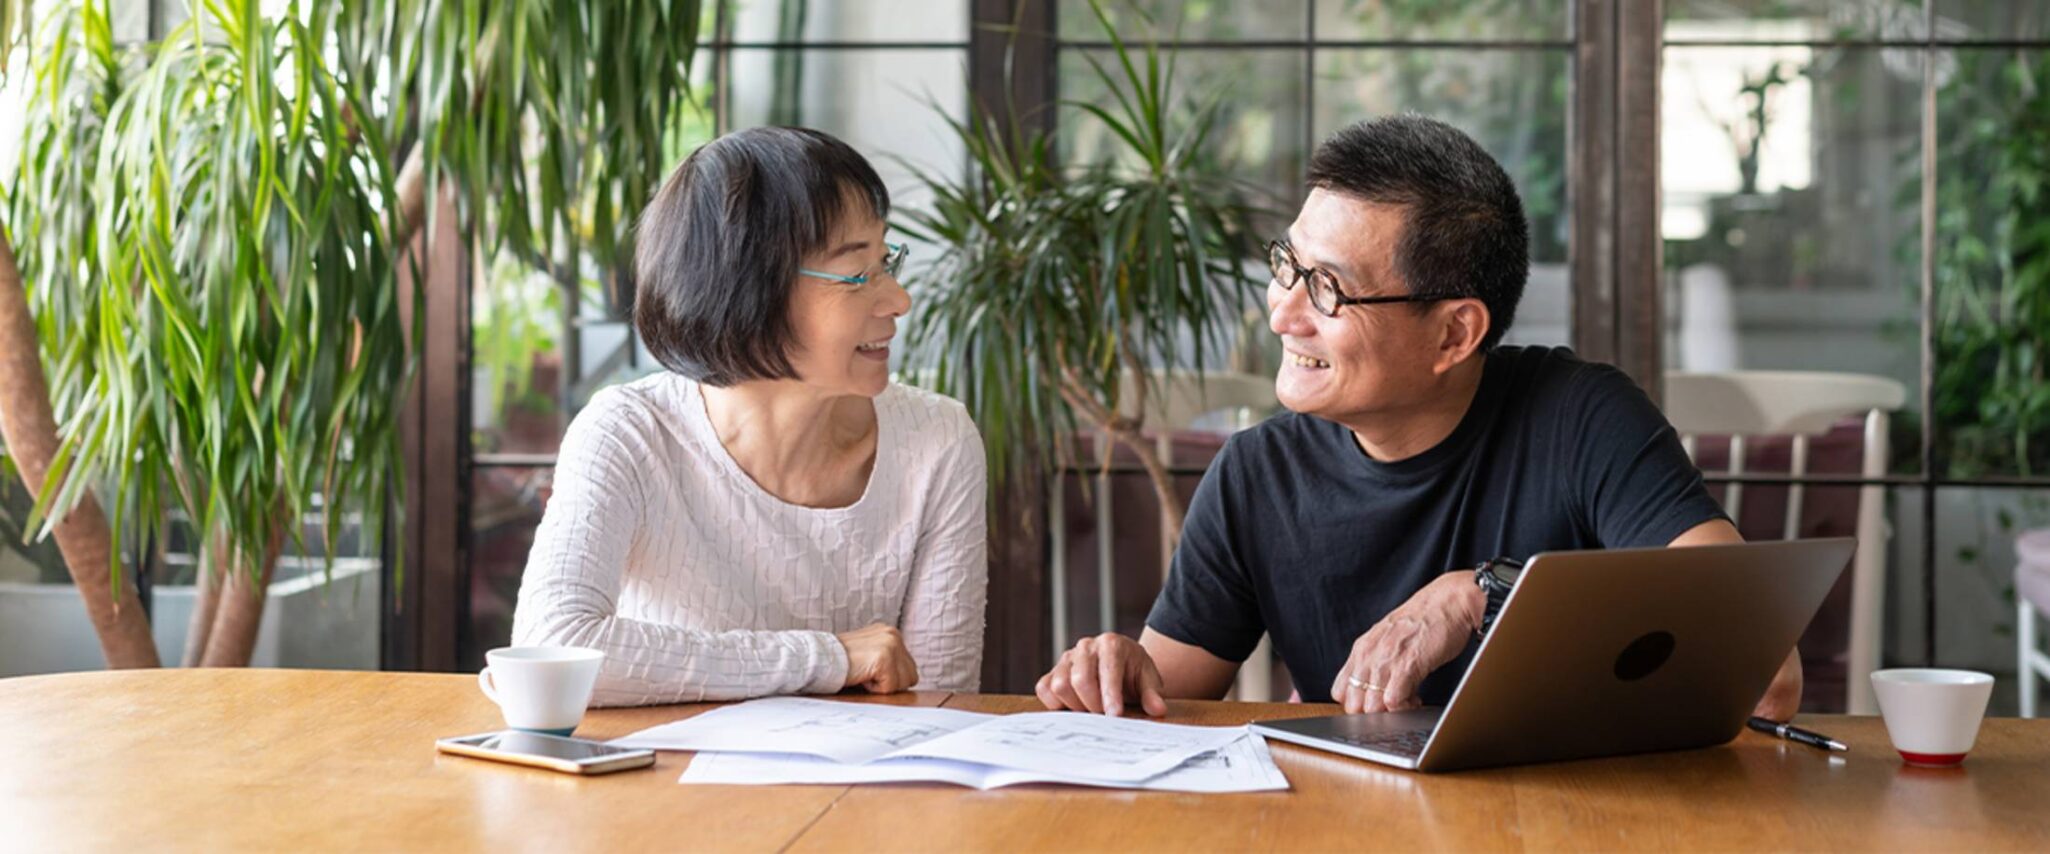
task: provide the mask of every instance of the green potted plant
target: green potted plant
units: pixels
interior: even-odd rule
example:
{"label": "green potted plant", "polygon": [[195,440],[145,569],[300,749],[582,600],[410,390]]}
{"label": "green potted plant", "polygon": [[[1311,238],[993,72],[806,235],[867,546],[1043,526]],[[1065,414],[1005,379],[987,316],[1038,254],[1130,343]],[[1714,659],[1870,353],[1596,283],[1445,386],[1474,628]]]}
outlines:
{"label": "green potted plant", "polygon": [[566,234],[602,263],[623,252],[628,215],[640,208],[664,166],[664,138],[682,105],[701,15],[699,0],[507,1],[480,5],[391,0],[292,3],[270,15],[254,0],[206,4],[160,44],[116,46],[104,0],[64,4],[23,40],[26,0],[0,0],[0,44],[27,51],[33,86],[20,161],[0,183],[0,421],[13,469],[38,500],[26,529],[56,540],[113,667],[154,666],[159,658],[121,556],[139,542],[161,541],[178,513],[188,519],[203,562],[186,662],[246,664],[276,560],[288,546],[305,551],[301,515],[323,510],[330,544],[347,512],[360,511],[375,537],[399,458],[397,419],[418,339],[402,318],[398,277],[442,187],[480,244],[577,266],[581,253],[564,249]]}
{"label": "green potted plant", "polygon": [[1168,515],[1168,543],[1178,538],[1182,506],[1151,439],[1143,436],[1153,368],[1177,365],[1183,335],[1194,333],[1189,368],[1199,372],[1222,357],[1221,335],[1236,321],[1249,278],[1244,265],[1262,251],[1253,229],[1252,189],[1229,176],[1207,144],[1216,116],[1215,101],[1180,116],[1171,86],[1173,67],[1154,43],[1128,49],[1097,3],[1091,4],[1113,48],[1114,68],[1089,57],[1113,105],[1062,102],[1074,119],[1100,122],[1119,143],[1109,158],[1068,168],[1057,165],[1053,139],[1041,132],[1003,132],[985,109],[952,126],[967,152],[971,174],[964,179],[918,172],[933,199],[930,209],[906,212],[904,229],[939,247],[939,256],[922,268],[907,340],[907,369],[922,381],[965,402],[984,434],[995,480],[1029,459],[1044,465],[1071,462],[1068,437],[1079,425],[1101,430],[1138,457]]}

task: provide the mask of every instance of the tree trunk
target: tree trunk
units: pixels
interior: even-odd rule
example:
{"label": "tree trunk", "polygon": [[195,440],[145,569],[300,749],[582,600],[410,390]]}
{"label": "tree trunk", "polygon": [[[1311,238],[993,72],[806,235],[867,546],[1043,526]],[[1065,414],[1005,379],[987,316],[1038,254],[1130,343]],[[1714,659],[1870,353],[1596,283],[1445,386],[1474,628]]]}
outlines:
{"label": "tree trunk", "polygon": [[250,662],[267,600],[268,587],[274,577],[288,525],[297,523],[296,518],[287,518],[273,528],[263,555],[256,557],[260,561],[255,580],[238,566],[239,560],[228,560],[228,550],[223,550],[224,570],[216,584],[218,607],[199,665],[209,667],[246,667]]}
{"label": "tree trunk", "polygon": [[[4,234],[0,234],[0,432],[23,482],[32,495],[39,494],[60,441],[40,357],[37,334],[14,253]],[[108,665],[113,668],[156,667],[162,664],[130,572],[118,590],[112,585],[111,570],[114,553],[108,521],[94,494],[88,489],[73,510],[55,524],[55,538],[99,638]]]}
{"label": "tree trunk", "polygon": [[426,184],[425,167],[421,144],[416,142],[403,163],[395,182],[395,191],[398,197],[399,233],[393,236],[392,246],[405,246],[424,224]]}
{"label": "tree trunk", "polygon": [[250,662],[267,599],[267,588],[273,576],[277,558],[277,549],[271,549],[269,554],[262,558],[257,580],[253,582],[249,573],[233,569],[227,570],[219,586],[221,604],[200,665],[207,667],[246,667]]}
{"label": "tree trunk", "polygon": [[195,598],[181,665],[187,667],[201,666],[218,612],[222,589],[220,573],[214,571],[214,564],[227,554],[226,538],[217,534],[210,537],[211,544],[203,550],[196,564]]}

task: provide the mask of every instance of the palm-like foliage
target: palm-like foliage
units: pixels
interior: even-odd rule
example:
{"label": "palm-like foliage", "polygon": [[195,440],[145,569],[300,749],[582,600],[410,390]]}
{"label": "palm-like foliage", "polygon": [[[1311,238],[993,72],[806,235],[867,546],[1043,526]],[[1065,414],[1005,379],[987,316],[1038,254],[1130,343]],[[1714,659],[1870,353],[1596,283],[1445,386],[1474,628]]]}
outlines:
{"label": "palm-like foliage", "polygon": [[366,7],[395,6],[395,17],[418,27],[399,27],[388,53],[417,70],[416,108],[430,187],[447,174],[460,186],[463,215],[480,223],[486,241],[502,241],[520,258],[564,264],[573,282],[582,252],[564,251],[571,241],[601,263],[611,263],[624,249],[630,219],[644,207],[670,160],[664,149],[665,136],[683,116],[689,91],[689,65],[704,18],[699,0],[504,0],[456,2],[409,0],[381,3],[353,0]]}
{"label": "palm-like foliage", "polygon": [[[8,347],[39,346],[60,433],[37,504],[43,534],[104,490],[108,530],[94,535],[117,546],[135,531],[161,532],[174,509],[193,520],[216,573],[234,567],[260,583],[301,513],[324,505],[330,529],[358,510],[375,532],[399,456],[397,418],[419,332],[402,324],[397,276],[438,186],[451,186],[478,241],[574,267],[582,252],[562,251],[572,240],[603,263],[620,252],[628,214],[639,209],[664,168],[663,136],[688,94],[688,64],[701,16],[698,0],[342,0],[296,3],[268,18],[255,0],[209,0],[162,44],[124,49],[112,43],[104,0],[61,7],[29,43],[36,70],[21,164],[5,181],[6,229],[36,323],[36,341],[4,341]],[[20,18],[18,0],[0,0],[0,37]],[[121,591],[119,551],[110,547],[115,584]]]}
{"label": "palm-like foliage", "polygon": [[109,483],[111,537],[121,543],[124,522],[152,528],[175,506],[247,566],[268,555],[273,532],[299,530],[286,521],[308,511],[315,492],[337,507],[381,502],[385,475],[398,461],[395,412],[406,369],[406,341],[394,281],[392,164],[376,133],[356,135],[344,118],[351,95],[320,50],[333,22],[317,14],[267,21],[248,14],[216,9],[221,41],[202,40],[195,18],[159,46],[139,74],[125,73],[129,58],[113,47],[104,14],[88,6],[54,19],[51,57],[39,70],[22,165],[9,213],[51,374],[51,397],[64,434],[38,507],[68,510],[92,483]]}
{"label": "palm-like foliage", "polygon": [[1061,438],[1083,421],[1108,432],[1139,456],[1178,529],[1179,501],[1150,443],[1141,438],[1150,367],[1177,364],[1182,340],[1193,340],[1192,368],[1199,371],[1218,356],[1220,332],[1236,319],[1246,279],[1243,262],[1256,254],[1250,187],[1225,175],[1206,145],[1215,117],[1214,102],[1185,123],[1173,121],[1172,68],[1155,44],[1128,50],[1099,7],[1095,11],[1114,48],[1115,68],[1090,60],[1115,105],[1068,102],[1065,106],[1104,124],[1122,145],[1113,159],[1065,171],[1053,165],[1052,142],[1042,135],[1007,136],[981,111],[953,127],[968,152],[972,175],[965,181],[923,172],[919,178],[935,196],[930,210],[906,213],[906,229],[942,246],[941,256],[925,270],[907,346],[913,370],[927,375],[938,390],[962,399],[982,427],[996,473],[1013,468],[1012,448],[1021,444],[1040,450],[1037,460],[1054,463],[1069,451]]}

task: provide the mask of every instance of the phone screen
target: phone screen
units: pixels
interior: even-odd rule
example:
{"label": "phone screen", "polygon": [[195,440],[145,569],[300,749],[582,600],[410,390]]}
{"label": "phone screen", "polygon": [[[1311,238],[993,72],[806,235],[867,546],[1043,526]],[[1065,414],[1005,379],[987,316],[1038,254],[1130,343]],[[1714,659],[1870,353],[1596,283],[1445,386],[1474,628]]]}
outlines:
{"label": "phone screen", "polygon": [[572,761],[616,755],[638,751],[631,748],[621,748],[595,742],[519,731],[506,731],[464,740],[478,747],[504,752],[525,754]]}

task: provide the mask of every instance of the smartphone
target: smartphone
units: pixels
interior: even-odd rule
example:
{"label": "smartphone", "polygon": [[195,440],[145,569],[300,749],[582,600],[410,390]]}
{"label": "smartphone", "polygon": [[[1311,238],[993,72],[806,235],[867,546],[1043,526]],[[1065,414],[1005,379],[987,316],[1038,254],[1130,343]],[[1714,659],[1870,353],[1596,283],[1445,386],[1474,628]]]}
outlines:
{"label": "smartphone", "polygon": [[592,775],[644,767],[654,764],[655,755],[653,750],[615,747],[594,741],[514,730],[508,730],[458,737],[437,739],[436,745],[441,752],[539,767],[573,774]]}

